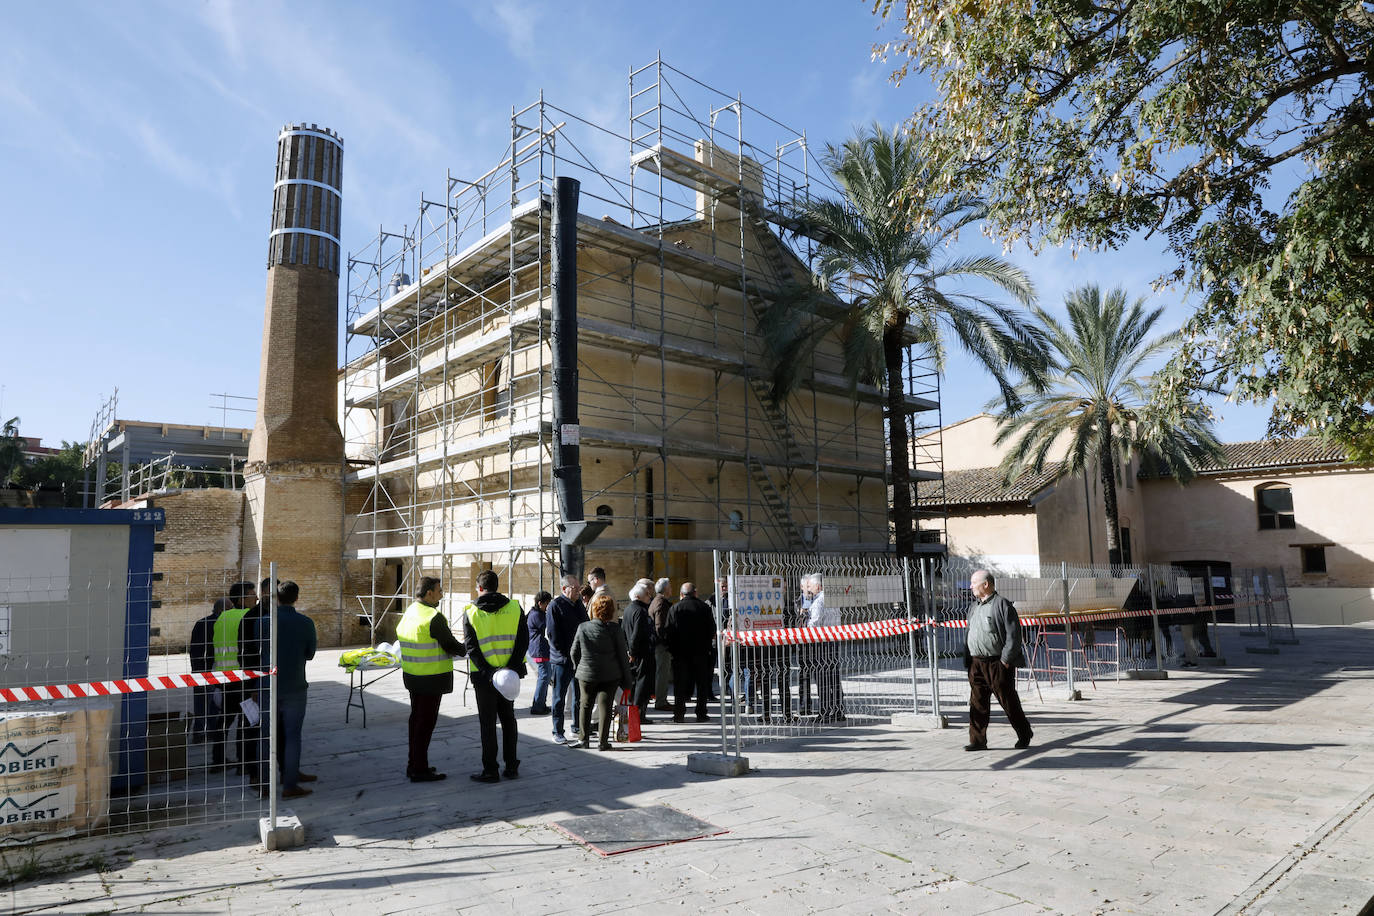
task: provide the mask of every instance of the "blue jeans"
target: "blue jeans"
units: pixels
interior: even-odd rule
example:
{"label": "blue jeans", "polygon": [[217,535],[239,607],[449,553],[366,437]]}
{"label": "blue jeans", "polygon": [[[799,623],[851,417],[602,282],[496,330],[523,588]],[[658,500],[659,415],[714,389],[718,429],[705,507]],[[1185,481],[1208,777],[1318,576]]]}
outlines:
{"label": "blue jeans", "polygon": [[533,699],[531,704],[533,709],[547,708],[548,693],[552,684],[552,662],[546,660],[539,662],[535,662],[536,676]]}
{"label": "blue jeans", "polygon": [[278,707],[276,718],[278,738],[279,764],[282,786],[287,789],[297,788],[300,764],[303,723],[305,718],[307,703],[307,692],[298,693],[279,693],[276,699]]}
{"label": "blue jeans", "polygon": [[551,717],[554,735],[564,736],[564,715],[565,699],[570,689],[572,694],[572,721],[575,729],[579,720],[580,704],[581,696],[574,675],[575,667],[570,660],[560,663],[550,662],[553,669],[553,697]]}

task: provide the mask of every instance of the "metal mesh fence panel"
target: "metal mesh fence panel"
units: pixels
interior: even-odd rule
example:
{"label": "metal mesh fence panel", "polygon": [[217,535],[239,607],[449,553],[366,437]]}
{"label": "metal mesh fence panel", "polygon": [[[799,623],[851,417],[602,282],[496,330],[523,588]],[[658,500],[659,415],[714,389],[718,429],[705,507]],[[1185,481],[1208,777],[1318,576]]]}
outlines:
{"label": "metal mesh fence panel", "polygon": [[[0,577],[0,780],[0,843],[20,843],[80,835],[125,833],[158,827],[255,819],[267,812],[267,744],[272,738],[272,717],[267,703],[268,677],[250,677],[236,658],[228,671],[213,672],[213,628],[196,623],[224,601],[239,572],[219,569],[169,575],[116,571],[57,577]],[[251,607],[240,622],[246,633],[255,632]],[[139,605],[155,608],[153,619],[133,612]],[[193,630],[203,639],[198,653],[193,645]]]}
{"label": "metal mesh fence panel", "polygon": [[916,569],[892,557],[737,552],[718,555],[716,604],[721,641],[721,705],[725,738],[748,744],[829,729],[890,722],[894,714],[932,712],[927,661],[930,647],[910,609],[910,583]]}

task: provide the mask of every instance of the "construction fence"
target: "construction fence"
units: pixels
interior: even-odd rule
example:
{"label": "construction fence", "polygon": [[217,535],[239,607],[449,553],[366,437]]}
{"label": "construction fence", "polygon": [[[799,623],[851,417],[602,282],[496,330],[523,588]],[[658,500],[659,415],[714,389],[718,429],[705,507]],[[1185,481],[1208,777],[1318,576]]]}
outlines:
{"label": "construction fence", "polygon": [[[948,712],[966,709],[968,688],[963,659],[974,563],[948,558],[900,559],[883,555],[717,552],[715,556],[722,749],[737,754],[742,746],[833,729],[891,723],[895,717],[942,724]],[[1247,634],[1273,641],[1292,634],[1282,576],[1265,570],[1236,572],[1234,595],[1230,578],[1164,565],[1107,567],[1051,564],[1035,575],[996,576],[996,590],[1016,605],[1022,625],[1027,665],[1018,670],[1019,689],[1028,696],[1072,696],[1107,679],[1163,677],[1169,667],[1222,664],[1220,622],[1251,622]]]}
{"label": "construction fence", "polygon": [[[254,820],[273,814],[271,797],[276,784],[271,646],[259,641],[260,659],[215,660],[212,610],[229,606],[253,606],[240,627],[243,634],[272,633],[275,609],[257,619],[257,598],[227,602],[231,586],[250,577],[233,568],[171,574],[114,572],[64,577],[0,577],[0,829],[0,846],[79,836],[124,834],[161,827]],[[155,646],[149,620],[130,611],[153,595],[153,605],[182,604],[199,612],[179,639],[165,633]]]}

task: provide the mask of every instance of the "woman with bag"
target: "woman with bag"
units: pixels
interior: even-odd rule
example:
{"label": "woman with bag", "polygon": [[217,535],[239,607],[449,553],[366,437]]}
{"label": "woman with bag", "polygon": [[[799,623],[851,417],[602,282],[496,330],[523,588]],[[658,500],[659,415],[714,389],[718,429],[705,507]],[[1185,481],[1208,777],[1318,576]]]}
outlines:
{"label": "woman with bag", "polygon": [[579,626],[575,636],[570,657],[576,667],[575,676],[581,688],[584,700],[580,710],[580,725],[581,740],[577,747],[590,748],[590,718],[592,699],[596,702],[599,718],[599,750],[610,750],[609,731],[612,718],[612,706],[617,689],[629,689],[631,682],[626,635],[616,619],[616,602],[610,595],[604,594],[594,598],[591,605],[591,619]]}

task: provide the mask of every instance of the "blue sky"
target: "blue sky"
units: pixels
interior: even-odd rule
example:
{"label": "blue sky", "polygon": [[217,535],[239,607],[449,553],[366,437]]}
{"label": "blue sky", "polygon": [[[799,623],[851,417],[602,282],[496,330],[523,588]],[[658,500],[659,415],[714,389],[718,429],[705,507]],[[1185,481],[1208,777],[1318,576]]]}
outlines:
{"label": "blue sky", "polygon": [[[500,0],[444,3],[185,2],[19,4],[8,7],[0,44],[0,260],[0,308],[5,326],[0,421],[18,415],[24,435],[84,441],[99,403],[118,386],[121,418],[195,424],[221,422],[211,394],[256,395],[276,133],[287,122],[311,121],[335,130],[345,138],[343,248],[359,251],[378,230],[413,218],[421,191],[441,194],[446,169],[459,176],[482,174],[503,152],[512,105],[523,106],[543,90],[559,105],[624,131],[628,72],[662,54],[666,62],[807,133],[812,142],[840,142],[859,124],[900,119],[926,98],[920,77],[893,88],[885,64],[871,62],[870,46],[885,37],[867,2],[641,4]],[[1072,258],[1066,251],[1009,254],[1030,272],[1045,305],[1057,310],[1067,289],[1090,281],[1148,294],[1150,281],[1169,267],[1156,243],[1138,243],[1121,252]],[[943,385],[946,423],[975,413],[996,390],[984,376],[956,356]],[[1219,404],[1221,436],[1228,441],[1261,437],[1266,410]],[[1159,296],[1175,326],[1186,316],[1177,293]],[[992,246],[970,235],[961,242],[969,251]],[[229,414],[231,425],[251,425],[251,416]]]}

